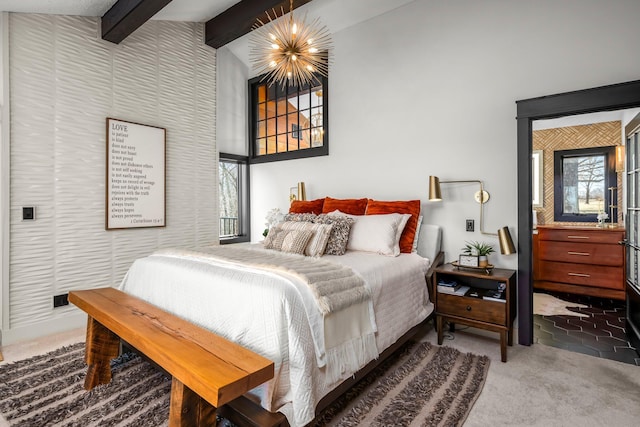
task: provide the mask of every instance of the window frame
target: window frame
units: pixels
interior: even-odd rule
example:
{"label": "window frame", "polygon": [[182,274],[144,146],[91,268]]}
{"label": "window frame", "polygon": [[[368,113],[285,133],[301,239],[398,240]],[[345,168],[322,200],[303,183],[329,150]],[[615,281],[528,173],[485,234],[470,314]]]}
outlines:
{"label": "window frame", "polygon": [[270,154],[259,155],[257,152],[257,136],[256,121],[258,101],[257,87],[265,83],[263,79],[265,75],[261,75],[253,78],[248,81],[248,117],[249,151],[249,163],[251,164],[290,160],[297,159],[329,155],[329,122],[328,118],[329,90],[328,77],[317,75],[317,82],[321,84],[323,101],[322,110],[323,130],[324,130],[322,146]]}
{"label": "window frame", "polygon": [[[554,151],[554,221],[559,222],[597,222],[597,213],[585,214],[578,214],[564,213],[564,208],[563,197],[564,193],[563,170],[563,159],[570,157],[583,157],[600,155],[605,157],[604,188],[604,202],[603,211],[609,214],[610,196],[609,187],[617,187],[617,174],[615,170],[615,146],[603,146],[597,147]],[[614,218],[617,218],[617,205],[613,210]]]}
{"label": "window frame", "polygon": [[[249,157],[220,152],[218,162],[229,161],[239,164],[238,179],[238,231],[235,237],[221,237],[219,232],[219,241],[220,245],[249,242],[251,237],[250,210],[250,166]],[[219,220],[220,218],[219,209],[218,211]],[[220,196],[218,193],[218,200]]]}

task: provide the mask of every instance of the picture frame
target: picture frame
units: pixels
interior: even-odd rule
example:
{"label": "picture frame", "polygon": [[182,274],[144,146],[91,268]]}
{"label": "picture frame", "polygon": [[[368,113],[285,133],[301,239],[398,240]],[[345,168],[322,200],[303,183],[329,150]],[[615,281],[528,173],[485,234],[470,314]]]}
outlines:
{"label": "picture frame", "polygon": [[532,150],[532,208],[540,208],[544,206],[544,154],[543,150]]}
{"label": "picture frame", "polygon": [[106,145],[105,226],[106,230],[135,228],[166,227],[166,129],[108,117],[106,121]]}
{"label": "picture frame", "polygon": [[290,187],[290,193],[289,198],[290,202],[292,202],[296,200],[298,200],[298,188],[297,186],[295,187]]}

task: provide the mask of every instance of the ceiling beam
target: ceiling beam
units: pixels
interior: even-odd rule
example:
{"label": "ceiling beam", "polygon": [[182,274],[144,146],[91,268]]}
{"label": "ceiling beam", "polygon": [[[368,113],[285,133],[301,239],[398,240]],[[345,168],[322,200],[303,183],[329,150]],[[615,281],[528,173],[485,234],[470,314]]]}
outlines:
{"label": "ceiling beam", "polygon": [[118,44],[137,29],[168,4],[172,0],[119,0],[101,17],[101,23],[102,39]]}
{"label": "ceiling beam", "polygon": [[[266,11],[273,15],[274,9],[278,17],[282,16],[281,10],[288,14],[289,10],[289,0],[242,0],[220,14],[206,22],[205,31],[205,43],[210,46],[216,49],[250,32],[253,26],[259,19],[265,22],[269,21]],[[310,0],[294,0],[293,5],[294,9],[312,1]]]}

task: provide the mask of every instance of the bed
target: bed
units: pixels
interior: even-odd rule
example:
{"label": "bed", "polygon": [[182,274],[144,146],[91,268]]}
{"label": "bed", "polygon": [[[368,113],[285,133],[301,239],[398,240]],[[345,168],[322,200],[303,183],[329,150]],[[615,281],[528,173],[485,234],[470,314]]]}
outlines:
{"label": "bed", "polygon": [[308,268],[326,267],[330,264],[338,270],[342,267],[353,271],[364,283],[371,298],[358,300],[346,308],[325,312],[312,303],[314,297],[297,274],[288,268],[274,268],[271,263],[247,263],[232,257],[221,256],[222,252],[259,259],[266,250],[259,244],[228,245],[233,247],[201,248],[195,251],[179,250],[163,250],[135,261],[121,284],[120,289],[214,332],[275,362],[275,378],[252,390],[248,397],[269,411],[283,413],[291,426],[305,425],[312,421],[328,395],[353,378],[355,373],[375,360],[410,330],[431,316],[433,309],[426,283],[434,264],[441,263],[440,245],[441,231],[437,226],[423,224],[418,233],[417,252],[390,256],[361,251],[348,251],[343,255],[324,255]]}

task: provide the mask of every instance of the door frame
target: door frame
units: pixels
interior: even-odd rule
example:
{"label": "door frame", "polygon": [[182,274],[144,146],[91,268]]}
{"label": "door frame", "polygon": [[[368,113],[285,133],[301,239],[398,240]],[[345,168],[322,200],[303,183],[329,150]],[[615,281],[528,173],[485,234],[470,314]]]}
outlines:
{"label": "door frame", "polygon": [[640,80],[628,82],[516,101],[517,107],[517,183],[518,193],[517,197],[518,211],[518,274],[517,278],[518,300],[518,340],[520,344],[529,345],[533,344],[533,288],[532,265],[532,175],[531,166],[532,144],[532,124],[533,120],[555,118],[564,116],[640,107]]}

